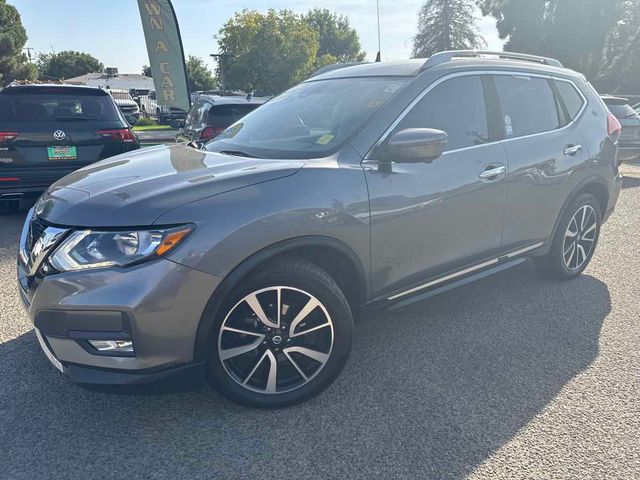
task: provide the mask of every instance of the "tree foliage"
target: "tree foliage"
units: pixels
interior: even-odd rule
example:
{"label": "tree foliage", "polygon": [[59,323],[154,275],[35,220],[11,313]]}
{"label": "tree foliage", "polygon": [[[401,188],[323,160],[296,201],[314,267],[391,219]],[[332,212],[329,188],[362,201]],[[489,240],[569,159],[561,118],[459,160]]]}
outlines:
{"label": "tree foliage", "polygon": [[594,79],[595,83],[606,91],[640,94],[640,0],[626,0],[623,9],[623,16],[613,29],[608,38],[605,47],[605,62],[600,70],[598,78]]}
{"label": "tree foliage", "polygon": [[319,63],[326,64],[340,62],[360,62],[365,59],[366,54],[361,48],[359,37],[355,29],[351,27],[350,23],[347,17],[333,13],[327,9],[314,8],[307,13],[303,18],[306,23],[315,31],[318,37],[319,45],[317,56]]}
{"label": "tree foliage", "polygon": [[142,70],[142,75],[152,78],[152,74],[151,67],[147,65],[143,65]]}
{"label": "tree foliage", "polygon": [[304,79],[314,68],[319,45],[317,33],[300,16],[289,10],[278,11],[271,9],[265,14],[245,9],[226,22],[217,35],[220,51],[224,56],[221,60],[226,88],[250,91],[256,89],[269,94],[276,94]]}
{"label": "tree foliage", "polygon": [[33,80],[37,78],[37,71],[34,65],[28,63],[23,51],[27,38],[26,32],[21,22],[20,16],[15,7],[6,4],[6,0],[0,0],[0,84],[5,84],[9,83],[15,79],[24,80]]}
{"label": "tree foliage", "polygon": [[189,56],[186,63],[188,83],[190,91],[198,91],[215,89],[217,85],[217,81],[212,72],[206,64],[203,59],[193,56]]}
{"label": "tree foliage", "polygon": [[103,72],[104,66],[98,59],[87,53],[72,51],[63,51],[58,53],[42,54],[39,56],[37,64],[40,75],[50,79],[69,79],[89,73]]}
{"label": "tree foliage", "polygon": [[609,36],[625,12],[625,0],[478,0],[484,14],[496,18],[499,37],[506,40],[505,50],[516,51],[554,57],[559,59],[567,66],[581,71],[591,78],[597,77],[606,61],[605,45]]}
{"label": "tree foliage", "polygon": [[244,10],[239,12],[222,27],[216,37],[219,44],[219,49],[223,56],[218,67],[218,76],[224,75],[226,88],[250,91],[256,89],[265,94],[276,94],[297,83],[322,66],[339,62],[354,62],[363,61],[367,55],[362,50],[358,34],[351,25],[347,17],[333,13],[326,9],[315,8],[302,16],[289,10],[270,10],[264,14],[253,10]]}
{"label": "tree foliage", "polygon": [[472,49],[483,48],[486,44],[477,27],[473,0],[427,0],[420,9],[418,16],[418,32],[414,39],[412,57],[428,57],[440,51],[464,49]]}

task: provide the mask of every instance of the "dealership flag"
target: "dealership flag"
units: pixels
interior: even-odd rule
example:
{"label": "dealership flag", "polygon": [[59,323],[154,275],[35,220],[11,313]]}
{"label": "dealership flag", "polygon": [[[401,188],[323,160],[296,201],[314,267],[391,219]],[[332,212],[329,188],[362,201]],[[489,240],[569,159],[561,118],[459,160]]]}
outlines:
{"label": "dealership flag", "polygon": [[164,106],[181,108],[189,111],[190,103],[183,48],[176,16],[170,0],[137,0],[141,16],[153,79],[156,91],[157,103]]}

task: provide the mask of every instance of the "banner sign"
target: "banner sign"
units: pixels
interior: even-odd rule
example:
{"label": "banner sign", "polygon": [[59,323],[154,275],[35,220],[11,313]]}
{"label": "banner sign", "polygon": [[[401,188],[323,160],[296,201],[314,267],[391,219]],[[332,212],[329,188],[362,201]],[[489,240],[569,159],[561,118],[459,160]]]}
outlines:
{"label": "banner sign", "polygon": [[187,81],[183,48],[176,16],[170,0],[137,0],[141,17],[152,74],[156,91],[157,103],[162,106],[175,107],[188,111],[190,107],[190,99]]}

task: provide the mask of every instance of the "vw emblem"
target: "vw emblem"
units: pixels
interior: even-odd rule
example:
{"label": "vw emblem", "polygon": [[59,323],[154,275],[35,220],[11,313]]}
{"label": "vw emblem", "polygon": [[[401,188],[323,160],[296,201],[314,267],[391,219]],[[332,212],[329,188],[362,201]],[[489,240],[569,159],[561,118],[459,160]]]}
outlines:
{"label": "vw emblem", "polygon": [[58,130],[53,133],[54,140],[63,140],[67,137],[66,136],[65,132],[61,130]]}

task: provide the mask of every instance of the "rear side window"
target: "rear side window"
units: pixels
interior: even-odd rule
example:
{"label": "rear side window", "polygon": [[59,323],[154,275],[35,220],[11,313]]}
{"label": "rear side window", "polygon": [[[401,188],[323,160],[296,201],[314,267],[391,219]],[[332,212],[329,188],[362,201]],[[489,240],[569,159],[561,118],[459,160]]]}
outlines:
{"label": "rear side window", "polygon": [[435,87],[425,95],[403,119],[394,131],[398,131],[409,128],[432,128],[445,131],[448,135],[447,151],[484,144],[489,141],[487,113],[481,78],[477,76],[465,76],[447,80]]}
{"label": "rear side window", "polygon": [[216,128],[220,128],[224,129],[239,120],[259,106],[255,104],[230,104],[226,105],[213,105],[209,111],[207,124]]}
{"label": "rear side window", "polygon": [[568,82],[555,80],[554,82],[557,88],[567,113],[569,122],[573,121],[581,111],[584,104],[584,100],[573,85]]}
{"label": "rear side window", "polygon": [[41,123],[67,121],[119,121],[119,117],[114,102],[108,94],[97,95],[71,91],[58,93],[50,89],[39,91],[35,89],[26,90],[22,92],[13,91],[0,94],[0,123]]}
{"label": "rear side window", "polygon": [[504,126],[504,135],[506,139],[514,138],[551,131],[562,127],[553,91],[548,81],[543,78],[520,76],[496,75],[494,79],[502,111]]}

